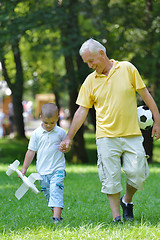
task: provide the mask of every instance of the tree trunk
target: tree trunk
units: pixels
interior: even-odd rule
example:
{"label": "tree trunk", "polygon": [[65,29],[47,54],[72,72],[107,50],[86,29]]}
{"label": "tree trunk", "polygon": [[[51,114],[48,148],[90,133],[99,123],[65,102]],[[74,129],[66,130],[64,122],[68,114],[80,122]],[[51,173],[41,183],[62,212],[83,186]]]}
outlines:
{"label": "tree trunk", "polygon": [[12,94],[13,94],[13,103],[14,117],[14,121],[16,128],[16,137],[22,138],[26,138],[24,129],[23,112],[22,100],[23,92],[23,85],[24,81],[23,76],[23,70],[21,60],[19,45],[19,44],[18,40],[16,43],[12,45],[12,49],[14,57],[14,59],[16,67],[16,76]]}
{"label": "tree trunk", "polygon": [[12,92],[13,109],[14,115],[14,116],[15,136],[19,138],[26,138],[24,129],[23,112],[22,100],[23,90],[23,71],[21,61],[19,46],[19,44],[18,39],[16,43],[17,44],[12,45],[12,49],[14,57],[15,64],[16,66],[16,73],[15,80],[16,81],[12,82],[8,74],[4,58],[3,57],[1,61],[2,65],[2,70],[4,78],[10,88]]}
{"label": "tree trunk", "polygon": [[[76,101],[78,93],[79,84],[80,80],[78,70],[79,72],[79,67],[77,63],[77,59],[80,59],[78,51],[78,46],[76,47],[75,48],[74,44],[80,37],[80,35],[77,16],[73,10],[76,5],[79,1],[72,0],[67,3],[60,6],[61,12],[65,20],[63,26],[60,26],[61,32],[61,40],[62,46],[64,50],[65,65],[66,71],[66,75],[68,87],[69,96],[70,96],[69,104],[69,108],[71,121],[74,115],[74,114],[77,109]],[[83,136],[83,126],[82,126],[77,133],[74,138],[72,148],[72,159],[75,163],[79,162],[83,163],[87,163],[88,161],[87,152],[86,154],[85,144]]]}
{"label": "tree trunk", "polygon": [[16,129],[14,130],[16,130],[15,137],[18,138],[26,138],[24,129],[23,112],[22,99],[18,94],[14,93],[13,92],[12,99],[13,103],[14,119],[14,124]]}
{"label": "tree trunk", "polygon": [[[78,131],[73,140],[72,155],[72,161],[75,163],[88,163],[88,159],[85,147],[84,132],[84,125],[82,125],[80,129]],[[78,106],[75,104],[77,97],[77,89],[70,94],[70,100],[69,107],[71,116],[71,120],[73,118],[74,114],[77,109]]]}
{"label": "tree trunk", "polygon": [[94,127],[95,132],[96,130],[96,112],[94,107],[93,107],[89,110],[90,118],[91,116],[91,121]]}
{"label": "tree trunk", "polygon": [[[70,87],[70,84],[74,85],[76,84],[75,75],[73,64],[73,61],[71,56],[67,57],[65,57],[65,62],[67,74],[67,77],[70,83],[69,86],[69,91],[70,97],[69,104],[69,108],[71,120],[73,119],[74,114],[78,107],[76,104],[77,94],[78,96],[77,90],[77,86],[76,88],[72,86],[73,88]],[[83,135],[84,131],[83,124],[82,126],[76,134],[73,141],[72,150],[72,161],[75,163],[87,163],[88,161],[87,153],[86,153],[84,137]]]}

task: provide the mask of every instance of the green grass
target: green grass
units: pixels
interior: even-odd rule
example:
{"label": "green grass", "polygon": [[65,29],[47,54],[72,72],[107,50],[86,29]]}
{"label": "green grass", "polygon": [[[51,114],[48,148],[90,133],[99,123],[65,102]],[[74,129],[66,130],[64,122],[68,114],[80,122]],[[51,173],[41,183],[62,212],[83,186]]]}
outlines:
{"label": "green grass", "polygon": [[2,138],[4,139],[0,139],[0,163],[11,163],[16,159],[17,159],[21,162],[23,162],[25,153],[27,149],[28,141],[26,140],[18,140],[6,138]]}
{"label": "green grass", "polygon": [[[8,177],[5,173],[7,166],[6,164],[0,164],[0,180],[1,184],[0,188],[1,206],[0,231],[0,239],[32,239],[92,239],[160,239],[160,216],[159,212],[160,202],[160,190],[158,184],[160,181],[160,166],[156,165],[150,166],[151,173],[142,192],[137,192],[134,198],[135,210],[135,221],[132,223],[126,223],[122,226],[114,226],[112,223],[112,218],[111,213],[106,195],[101,193],[101,185],[98,178],[97,166],[78,165],[80,166],[71,165],[67,165],[67,176],[65,180],[64,199],[65,207],[63,211],[63,216],[64,220],[58,227],[54,227],[51,221],[52,216],[42,193],[36,195],[30,191],[27,192],[23,198],[19,201],[15,198],[14,194],[16,190],[21,184],[21,180],[17,178],[16,173]],[[125,177],[122,173],[122,183],[124,188],[123,193],[125,189]],[[28,174],[35,171],[35,167],[33,164],[29,170]],[[40,189],[38,182],[36,186]]]}
{"label": "green grass", "polygon": [[[0,158],[0,197],[1,201],[0,220],[0,239],[10,239],[17,240],[22,239],[39,240],[43,239],[52,240],[60,239],[97,240],[127,239],[128,240],[143,239],[147,240],[156,239],[160,239],[160,190],[159,186],[160,178],[160,164],[154,163],[150,165],[150,175],[144,187],[144,191],[138,191],[134,197],[134,209],[135,221],[132,223],[127,223],[117,226],[113,225],[111,212],[106,195],[101,193],[101,184],[98,177],[98,170],[96,164],[88,165],[75,165],[67,164],[66,170],[67,174],[65,181],[64,196],[64,201],[65,207],[62,214],[64,221],[57,227],[53,226],[51,219],[52,215],[50,210],[42,193],[36,195],[29,190],[19,202],[14,196],[15,192],[22,182],[14,172],[10,177],[5,174],[9,163],[13,162],[16,157],[16,152],[21,155],[16,159],[21,159],[21,164],[26,150],[27,142],[11,142],[7,140],[0,140],[1,151]],[[94,158],[96,153],[94,136],[86,135],[86,147],[90,157]],[[158,140],[154,153],[158,162],[160,162],[160,156],[158,152],[160,148]],[[27,175],[36,171],[34,162],[28,170]],[[122,195],[125,191],[125,176],[122,171],[122,182],[123,188]],[[37,180],[36,185],[39,190],[40,187]],[[11,145],[12,154],[9,151]]]}

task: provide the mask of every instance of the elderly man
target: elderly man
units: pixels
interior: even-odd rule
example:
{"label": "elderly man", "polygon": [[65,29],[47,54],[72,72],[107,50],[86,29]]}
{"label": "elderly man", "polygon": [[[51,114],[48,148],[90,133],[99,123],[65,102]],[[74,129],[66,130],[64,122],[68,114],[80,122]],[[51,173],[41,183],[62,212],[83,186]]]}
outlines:
{"label": "elderly man", "polygon": [[[110,60],[107,56],[105,47],[94,39],[89,39],[80,47],[80,54],[84,62],[88,64],[89,68],[94,69],[93,73],[89,74],[82,85],[76,102],[80,106],[75,113],[68,133],[64,141],[61,142],[60,149],[63,152],[67,152],[70,150],[71,142],[76,133],[86,119],[89,109],[94,105],[96,112],[96,140],[98,156],[98,167],[99,177],[102,184],[102,188],[101,192],[106,193],[108,198],[112,213],[114,222],[122,222],[120,212],[120,204],[123,210],[123,220],[134,220],[132,198],[137,190],[142,190],[144,182],[149,175],[149,170],[147,162],[147,158],[142,144],[143,140],[138,124],[137,115],[136,91],[140,95],[146,104],[151,110],[154,117],[154,124],[152,132],[152,136],[155,136],[155,140],[160,139],[160,115],[156,104],[146,87],[137,70],[132,64],[126,61],[119,62],[114,60]],[[120,192],[122,191],[121,180],[121,157],[123,160],[123,169],[127,177],[126,194],[120,199]]]}

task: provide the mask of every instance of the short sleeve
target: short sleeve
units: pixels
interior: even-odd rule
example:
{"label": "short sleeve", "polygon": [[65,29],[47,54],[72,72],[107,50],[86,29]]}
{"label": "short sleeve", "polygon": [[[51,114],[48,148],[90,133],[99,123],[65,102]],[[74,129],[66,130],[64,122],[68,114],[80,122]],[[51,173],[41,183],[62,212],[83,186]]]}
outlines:
{"label": "short sleeve", "polygon": [[135,66],[131,64],[132,77],[131,78],[132,84],[137,92],[138,89],[142,89],[146,87],[138,71]]}
{"label": "short sleeve", "polygon": [[36,131],[33,131],[33,132],[30,139],[28,146],[28,149],[33,151],[37,151],[38,147],[38,144],[36,136]]}
{"label": "short sleeve", "polygon": [[94,101],[93,101],[91,96],[87,88],[88,87],[83,84],[80,89],[76,103],[77,104],[84,107],[88,108],[92,108],[92,107],[94,103]]}

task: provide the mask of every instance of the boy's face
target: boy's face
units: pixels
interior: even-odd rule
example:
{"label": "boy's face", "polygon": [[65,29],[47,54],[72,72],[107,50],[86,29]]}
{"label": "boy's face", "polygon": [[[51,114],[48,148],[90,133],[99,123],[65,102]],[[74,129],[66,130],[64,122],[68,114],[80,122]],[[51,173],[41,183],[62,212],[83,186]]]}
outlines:
{"label": "boy's face", "polygon": [[58,120],[59,116],[57,115],[54,116],[50,118],[47,118],[43,116],[41,116],[42,123],[42,127],[47,131],[50,132],[55,126]]}

